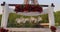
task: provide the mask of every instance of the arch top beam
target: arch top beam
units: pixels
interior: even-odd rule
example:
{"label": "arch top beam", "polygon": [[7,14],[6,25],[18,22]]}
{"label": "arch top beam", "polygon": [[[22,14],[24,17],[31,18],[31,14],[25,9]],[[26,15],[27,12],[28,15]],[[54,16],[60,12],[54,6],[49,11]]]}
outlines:
{"label": "arch top beam", "polygon": [[[10,6],[22,5],[27,5],[25,4],[7,4]],[[48,7],[50,5],[39,5],[42,7]],[[0,5],[3,6],[5,5],[5,2],[4,2]],[[55,7],[55,6],[52,2],[51,7]],[[30,5],[32,5],[31,3]]]}

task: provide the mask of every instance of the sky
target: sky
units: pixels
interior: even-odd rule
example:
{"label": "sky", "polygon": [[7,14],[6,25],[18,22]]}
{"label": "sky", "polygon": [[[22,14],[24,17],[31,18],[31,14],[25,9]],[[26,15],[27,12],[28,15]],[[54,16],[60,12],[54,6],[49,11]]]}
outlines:
{"label": "sky", "polygon": [[[60,1],[60,0],[38,0],[39,5],[40,4],[44,4],[51,5],[51,3],[54,3],[55,7],[54,6],[54,11],[56,11],[60,10],[60,3],[59,5]],[[2,3],[5,1],[7,4],[23,4],[24,2],[24,0],[0,0],[0,4]],[[0,7],[0,15],[2,13],[2,9],[1,4]]]}

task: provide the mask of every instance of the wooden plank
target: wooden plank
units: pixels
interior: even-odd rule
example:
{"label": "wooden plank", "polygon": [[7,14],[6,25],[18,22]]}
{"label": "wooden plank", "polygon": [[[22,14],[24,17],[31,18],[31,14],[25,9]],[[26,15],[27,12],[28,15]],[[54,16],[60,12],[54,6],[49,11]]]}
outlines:
{"label": "wooden plank", "polygon": [[44,32],[49,31],[49,28],[6,28],[10,31],[8,32],[15,32],[13,31],[18,32],[18,31],[21,32]]}
{"label": "wooden plank", "polygon": [[[7,4],[10,6],[22,5],[26,5],[24,4]],[[48,5],[39,5],[42,7],[48,7]],[[1,4],[1,6],[4,6],[4,4]],[[31,5],[30,3],[29,5]]]}
{"label": "wooden plank", "polygon": [[[7,4],[10,6],[22,5],[27,5],[25,4]],[[42,7],[48,7],[48,5],[39,5]],[[54,7],[56,6],[52,3],[51,6]],[[4,1],[3,4],[0,5],[3,6],[5,5],[5,3]],[[31,5],[33,4],[28,4]]]}
{"label": "wooden plank", "polygon": [[40,25],[47,26],[49,26],[49,23],[40,23]]}

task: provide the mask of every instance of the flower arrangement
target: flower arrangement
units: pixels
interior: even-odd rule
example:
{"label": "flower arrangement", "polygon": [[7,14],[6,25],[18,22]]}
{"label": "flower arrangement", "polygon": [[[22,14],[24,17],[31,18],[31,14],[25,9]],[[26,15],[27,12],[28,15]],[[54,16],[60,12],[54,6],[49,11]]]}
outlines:
{"label": "flower arrangement", "polygon": [[55,26],[51,26],[50,28],[52,32],[56,32],[56,27]]}
{"label": "flower arrangement", "polygon": [[23,12],[23,10],[21,6],[22,5],[16,5],[15,7],[15,11],[18,12]]}
{"label": "flower arrangement", "polygon": [[21,5],[16,5],[15,7],[15,11],[18,12],[26,12],[24,11],[29,12],[42,12],[43,11],[42,7],[41,7],[38,5],[32,5],[26,4],[26,6],[25,4],[23,8]]}
{"label": "flower arrangement", "polygon": [[8,30],[3,28],[0,28],[0,32],[8,32]]}

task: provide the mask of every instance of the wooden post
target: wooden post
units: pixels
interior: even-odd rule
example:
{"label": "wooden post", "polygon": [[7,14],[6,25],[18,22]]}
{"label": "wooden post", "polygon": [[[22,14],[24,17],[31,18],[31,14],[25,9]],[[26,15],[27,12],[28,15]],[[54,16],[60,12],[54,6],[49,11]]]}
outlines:
{"label": "wooden post", "polygon": [[8,12],[9,8],[7,4],[6,5],[4,1],[4,5],[6,6],[3,6],[3,12],[2,16],[1,27],[6,28],[7,26],[7,24],[9,12],[9,10]]}
{"label": "wooden post", "polygon": [[54,5],[52,3],[50,6],[49,4],[48,10],[49,10],[48,14],[49,22],[49,29],[51,26],[55,26],[54,14],[54,6],[53,8]]}

